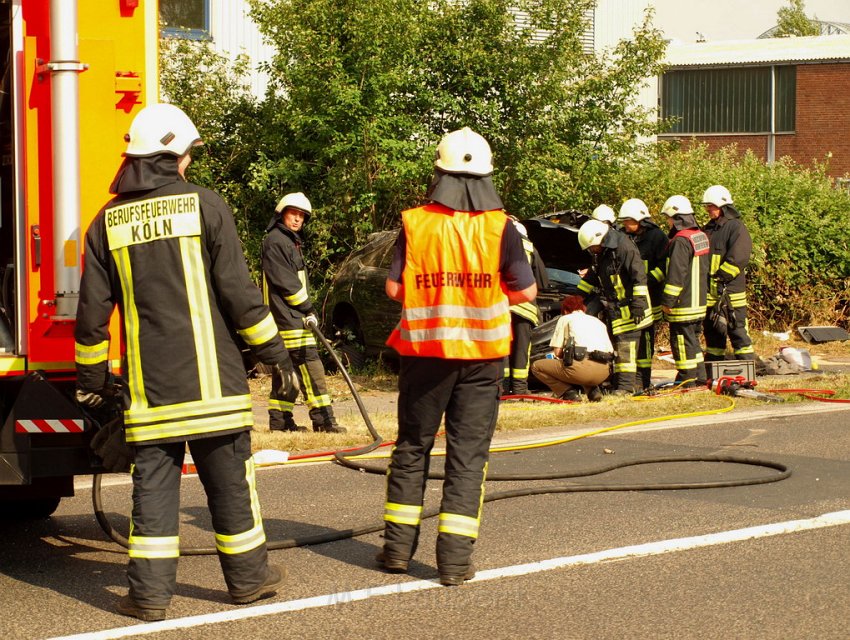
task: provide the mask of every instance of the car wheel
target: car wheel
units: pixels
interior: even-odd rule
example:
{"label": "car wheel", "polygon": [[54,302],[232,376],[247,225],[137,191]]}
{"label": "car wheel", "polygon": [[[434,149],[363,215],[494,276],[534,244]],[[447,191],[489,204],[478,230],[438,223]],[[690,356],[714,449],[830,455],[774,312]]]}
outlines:
{"label": "car wheel", "polygon": [[24,500],[6,500],[0,501],[0,520],[5,521],[18,521],[18,522],[44,519],[53,514],[60,504],[61,497],[49,497],[45,498]]}
{"label": "car wheel", "polygon": [[[346,369],[350,371],[353,368],[361,368],[366,363],[365,346],[358,320],[354,317],[349,316],[344,319],[343,323],[337,325],[336,338],[333,345],[336,354]],[[336,363],[334,360],[333,365],[336,370]]]}
{"label": "car wheel", "polygon": [[361,346],[351,342],[347,342],[336,346],[337,354],[345,368],[349,371],[354,368],[362,368],[366,361],[366,358]]}

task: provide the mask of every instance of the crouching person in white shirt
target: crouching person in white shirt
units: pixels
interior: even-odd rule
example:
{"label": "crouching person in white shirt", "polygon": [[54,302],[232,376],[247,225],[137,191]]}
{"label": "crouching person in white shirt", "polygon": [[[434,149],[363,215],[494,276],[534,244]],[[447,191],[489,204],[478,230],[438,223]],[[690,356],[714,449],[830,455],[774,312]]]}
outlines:
{"label": "crouching person in white shirt", "polygon": [[535,361],[531,368],[536,378],[551,388],[554,397],[566,400],[580,400],[582,390],[589,400],[594,402],[602,400],[602,392],[599,385],[609,377],[614,355],[614,350],[605,324],[597,318],[586,314],[586,309],[582,296],[568,295],[561,303],[562,314],[557,323],[550,344],[553,349],[553,357]]}

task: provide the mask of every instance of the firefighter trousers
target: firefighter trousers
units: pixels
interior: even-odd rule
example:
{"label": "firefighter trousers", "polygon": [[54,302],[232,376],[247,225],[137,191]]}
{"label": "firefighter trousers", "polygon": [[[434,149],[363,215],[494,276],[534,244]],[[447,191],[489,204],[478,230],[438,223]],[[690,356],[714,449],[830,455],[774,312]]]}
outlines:
{"label": "firefighter trousers", "polygon": [[512,334],[511,351],[506,360],[504,371],[503,391],[507,395],[513,394],[518,395],[528,394],[529,362],[530,358],[531,338],[534,325],[530,320],[511,313]]}
{"label": "firefighter trousers", "polygon": [[618,334],[613,337],[616,356],[613,367],[613,386],[615,390],[633,393],[635,389],[635,381],[637,369],[637,349],[641,331],[637,329]]}
{"label": "firefighter trousers", "polygon": [[[323,411],[333,417],[331,406],[331,399],[327,389],[324,367],[317,350],[315,346],[310,345],[288,350],[300,384],[301,391],[304,396],[314,427],[323,425]],[[272,370],[272,386],[269,397],[269,414],[270,426],[283,429],[284,421],[283,413],[293,413],[294,402],[287,402],[279,397],[278,390],[282,384],[278,370]]]}
{"label": "firefighter trousers", "polygon": [[436,551],[438,569],[441,574],[463,574],[469,566],[474,544],[479,530],[489,449],[498,416],[500,379],[503,361],[447,360],[438,358],[402,357],[399,379],[398,417],[399,431],[387,473],[387,500],[384,513],[385,527],[384,553],[387,558],[409,560],[415,552],[419,536],[423,499],[435,436],[445,415],[446,446],[445,475],[439,518]]}
{"label": "firefighter trousers", "polygon": [[706,318],[703,323],[706,346],[705,360],[710,361],[716,361],[725,359],[726,343],[727,334],[736,360],[754,360],[755,356],[751,338],[748,332],[747,306],[740,307],[733,307],[734,327],[731,319],[727,333],[722,333],[716,330],[707,313]]}
{"label": "firefighter trousers", "polygon": [[[244,431],[233,434],[207,437],[189,441],[188,446],[207,496],[220,563],[229,592],[239,594],[253,591],[263,584],[268,575],[266,541],[256,490],[254,468],[251,451],[250,431]],[[186,442],[135,446],[135,461],[131,472],[133,483],[133,505],[129,539],[129,557],[128,576],[131,598],[143,608],[167,609],[175,591],[179,544],[179,494]]]}
{"label": "firefighter trousers", "polygon": [[638,377],[636,382],[639,386],[645,389],[651,387],[651,375],[655,341],[655,322],[652,325],[640,331],[636,361]]}
{"label": "firefighter trousers", "polygon": [[672,354],[677,372],[676,383],[692,380],[699,384],[705,383],[704,358],[699,340],[700,320],[686,322],[669,322],[669,329]]}

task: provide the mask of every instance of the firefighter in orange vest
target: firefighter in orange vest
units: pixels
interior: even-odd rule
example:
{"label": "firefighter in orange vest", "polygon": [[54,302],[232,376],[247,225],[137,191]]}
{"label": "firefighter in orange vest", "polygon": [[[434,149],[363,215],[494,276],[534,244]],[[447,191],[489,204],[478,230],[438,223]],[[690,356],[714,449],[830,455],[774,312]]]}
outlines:
{"label": "firefighter in orange vest", "polygon": [[176,587],[179,546],[179,490],[185,450],[189,448],[208,497],[218,556],[232,601],[242,605],[273,595],[283,582],[285,569],[268,564],[266,540],[257,496],[250,435],[253,422],[250,395],[241,354],[233,334],[239,334],[261,362],[277,367],[283,397],[295,399],[298,383],[292,364],[268,307],[250,277],[231,211],[218,194],[184,180],[192,148],[202,142],[195,126],[184,112],[171,104],[154,104],[141,109],[131,124],[125,158],[110,190],[117,195],[97,214],[87,232],[85,260],[75,332],[78,379],[77,402],[90,408],[102,405],[108,389],[107,361],[110,317],[117,304],[123,317],[129,399],[124,410],[125,436],[135,455],[132,469],[133,505],[129,539],[128,594],[118,601],[117,612],[146,621],[164,620]]}
{"label": "firefighter in orange vest", "polygon": [[705,382],[704,358],[699,340],[700,327],[706,312],[707,281],[709,262],[709,237],[699,229],[690,201],[684,195],[674,195],[667,199],[660,212],[667,216],[670,231],[667,252],[666,283],[663,290],[661,301],[664,317],[669,323],[671,348],[677,372],[676,382],[691,387]]}
{"label": "firefighter in orange vest", "polygon": [[479,530],[488,453],[496,423],[504,357],[510,353],[511,331],[509,305],[532,301],[536,296],[536,284],[518,232],[507,216],[492,181],[492,155],[488,142],[468,127],[445,135],[437,147],[434,178],[426,195],[428,204],[402,212],[402,226],[386,285],[387,296],[402,303],[401,320],[387,341],[400,355],[398,436],[388,470],[385,512],[385,544],[377,559],[388,572],[406,572],[418,542],[426,476],[435,436],[445,415],[446,445],[445,477],[439,519],[436,552],[440,583],[447,586],[459,585],[474,576],[471,558]]}

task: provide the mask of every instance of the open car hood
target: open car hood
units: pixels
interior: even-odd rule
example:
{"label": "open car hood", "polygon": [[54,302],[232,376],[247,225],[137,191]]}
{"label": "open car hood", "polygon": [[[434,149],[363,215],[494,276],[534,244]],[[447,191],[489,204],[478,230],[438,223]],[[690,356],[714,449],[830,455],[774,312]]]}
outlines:
{"label": "open car hood", "polygon": [[574,211],[560,211],[535,217],[522,221],[528,233],[529,240],[533,243],[547,268],[575,272],[591,265],[591,258],[589,253],[581,248],[578,242],[578,228],[589,218],[584,214]]}

